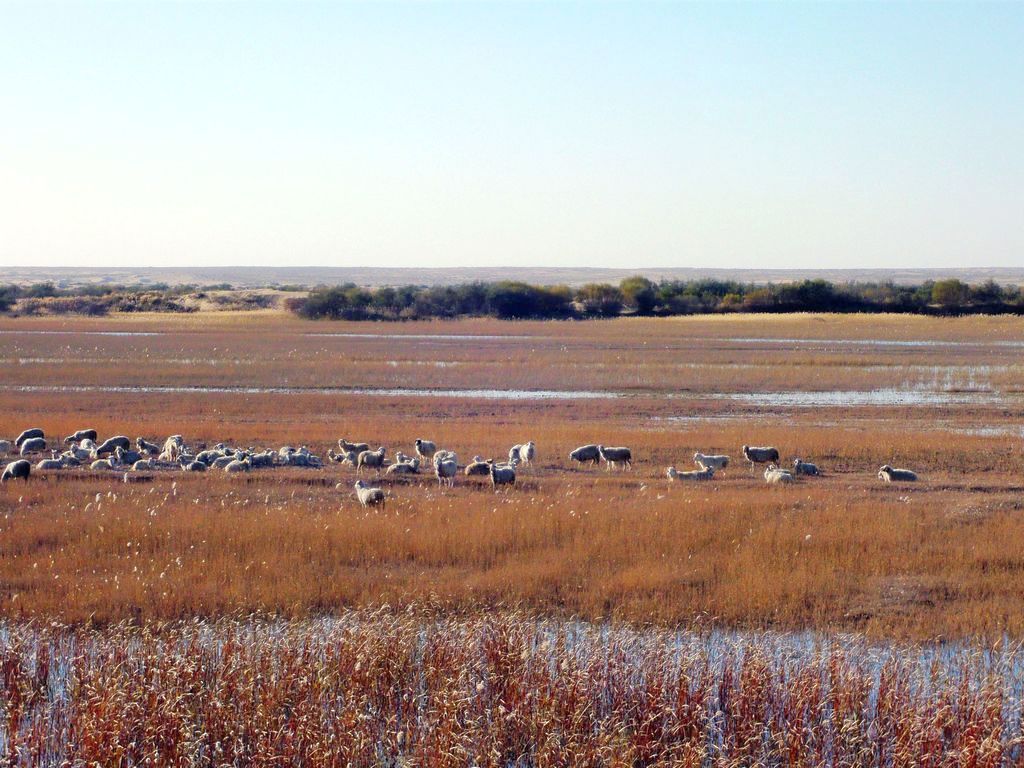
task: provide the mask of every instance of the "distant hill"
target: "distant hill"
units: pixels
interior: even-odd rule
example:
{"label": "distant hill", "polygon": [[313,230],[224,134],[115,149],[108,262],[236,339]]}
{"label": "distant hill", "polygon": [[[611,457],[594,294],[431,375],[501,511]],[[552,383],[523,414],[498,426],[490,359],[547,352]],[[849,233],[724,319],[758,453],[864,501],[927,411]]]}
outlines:
{"label": "distant hill", "polygon": [[550,267],[391,268],[385,267],[165,267],[156,268],[0,267],[0,282],[29,283],[52,281],[64,286],[88,283],[166,283],[172,285],[229,283],[236,287],[260,287],[276,285],[331,285],[351,282],[364,287],[413,284],[420,285],[452,284],[479,281],[517,280],[540,285],[564,284],[574,286],[590,282],[616,283],[624,277],[641,274],[653,280],[690,280],[708,278],[758,283],[773,283],[818,278],[838,283],[891,281],[901,284],[918,284],[925,281],[954,277],[972,284],[991,279],[1004,284],[1024,285],[1024,268],[904,269],[822,269],[818,270],[782,269],[633,268],[621,269]]}

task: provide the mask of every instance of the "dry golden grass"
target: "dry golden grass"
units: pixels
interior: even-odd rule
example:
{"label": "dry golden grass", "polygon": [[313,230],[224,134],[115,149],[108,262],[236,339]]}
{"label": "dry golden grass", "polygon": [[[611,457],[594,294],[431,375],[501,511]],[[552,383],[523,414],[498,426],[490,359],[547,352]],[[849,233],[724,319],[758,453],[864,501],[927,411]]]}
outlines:
{"label": "dry golden grass", "polygon": [[[907,338],[956,341],[1021,340],[1024,327],[1017,319],[845,318],[707,318],[579,323],[500,323],[489,321],[387,325],[304,323],[270,313],[247,317],[134,318],[96,321],[4,320],[0,330],[153,331],[161,336],[0,334],[0,357],[55,361],[4,365],[0,436],[39,424],[52,436],[85,427],[153,439],[180,432],[193,442],[272,446],[303,443],[322,453],[342,436],[411,451],[413,438],[424,436],[468,456],[503,456],[512,443],[537,440],[541,457],[514,491],[496,495],[482,482],[461,478],[454,491],[440,492],[431,478],[390,485],[387,512],[364,513],[351,494],[352,471],[275,469],[239,477],[163,474],[151,485],[123,485],[118,476],[71,472],[0,489],[0,614],[107,622],[124,618],[173,618],[257,610],[300,616],[357,606],[435,601],[455,611],[510,604],[542,613],[685,623],[702,614],[730,626],[863,630],[874,635],[921,637],[1024,632],[1023,459],[1019,436],[959,434],[962,429],[1019,427],[1024,411],[1014,402],[906,408],[840,406],[800,410],[668,395],[683,389],[730,392],[770,389],[870,389],[914,377],[906,365],[1003,365],[1010,380],[1020,350],[1007,346],[837,349],[723,341],[736,337]],[[199,383],[220,386],[417,386],[627,389],[630,382],[644,394],[616,399],[557,401],[356,396],[351,394],[19,392],[10,389],[29,382],[42,386]],[[739,448],[743,443],[779,445],[786,460],[798,455],[821,464],[827,476],[771,491],[742,467]],[[591,440],[633,446],[638,466],[622,476],[568,466],[567,451]],[[686,466],[697,449],[732,454],[735,465],[710,484],[671,487],[663,475],[666,465]],[[308,336],[325,333],[533,335],[536,339],[446,341]],[[884,462],[912,466],[923,478],[916,486],[882,486],[873,475]],[[367,367],[366,362],[382,355],[400,364]]]}

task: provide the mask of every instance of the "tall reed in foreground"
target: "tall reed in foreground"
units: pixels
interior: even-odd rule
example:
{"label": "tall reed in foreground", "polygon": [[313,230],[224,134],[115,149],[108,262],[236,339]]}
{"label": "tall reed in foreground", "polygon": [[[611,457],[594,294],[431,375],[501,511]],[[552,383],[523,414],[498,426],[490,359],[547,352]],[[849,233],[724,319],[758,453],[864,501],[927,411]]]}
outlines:
{"label": "tall reed in foreground", "polygon": [[379,610],[348,613],[334,619],[288,622],[248,619],[117,626],[101,630],[70,629],[54,625],[9,624],[0,633],[0,749],[8,765],[507,766],[687,766],[716,765],[999,766],[1021,764],[1019,651],[936,653],[926,649],[869,648],[852,641],[779,635],[720,636],[542,621],[515,614],[465,620]]}

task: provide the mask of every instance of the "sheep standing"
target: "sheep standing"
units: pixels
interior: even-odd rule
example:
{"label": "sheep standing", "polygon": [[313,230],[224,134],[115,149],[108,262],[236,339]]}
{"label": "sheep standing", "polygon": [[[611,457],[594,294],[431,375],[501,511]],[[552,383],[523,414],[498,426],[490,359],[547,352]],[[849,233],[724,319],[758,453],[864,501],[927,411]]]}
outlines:
{"label": "sheep standing", "polygon": [[793,475],[816,476],[820,476],[820,471],[816,464],[803,461],[799,458],[795,458],[793,464]]}
{"label": "sheep standing", "polygon": [[365,443],[350,443],[344,438],[340,438],[337,442],[343,452],[355,452],[357,455],[365,451],[369,450],[369,444]]}
{"label": "sheep standing", "polygon": [[728,455],[706,455],[700,452],[695,452],[693,459],[694,463],[703,468],[710,468],[719,473],[728,466],[730,459]]}
{"label": "sheep standing", "polygon": [[357,480],[354,486],[359,502],[363,507],[367,507],[379,505],[386,506],[386,497],[384,491],[378,487],[369,487],[361,480]]}
{"label": "sheep standing", "polygon": [[578,462],[582,464],[589,461],[596,465],[599,464],[600,458],[599,446],[596,444],[587,444],[574,449],[569,455],[569,460]]}
{"label": "sheep standing", "polygon": [[524,444],[520,447],[519,456],[520,462],[523,464],[528,464],[532,463],[536,455],[536,447],[534,441],[531,440]]}
{"label": "sheep standing", "polygon": [[84,439],[95,441],[98,437],[98,433],[96,429],[82,429],[64,438],[63,442],[66,444],[70,444],[78,442]]}
{"label": "sheep standing", "polygon": [[701,481],[714,479],[715,470],[711,467],[704,467],[698,470],[694,470],[679,472],[675,467],[671,466],[666,469],[666,474],[670,480],[683,481]]}
{"label": "sheep standing", "polygon": [[631,449],[627,447],[608,447],[601,445],[597,446],[600,457],[606,462],[606,469],[609,471],[613,468],[620,465],[624,468],[631,468],[632,464],[632,460]]}
{"label": "sheep standing", "polygon": [[384,464],[384,460],[386,453],[386,448],[382,446],[375,451],[365,450],[358,454],[357,465],[357,474],[360,473],[363,467],[374,468],[379,474]]}
{"label": "sheep standing", "polygon": [[30,428],[25,430],[16,438],[15,443],[16,446],[21,447],[23,443],[27,440],[35,438],[45,438],[44,430],[40,428]]}
{"label": "sheep standing", "polygon": [[32,437],[25,440],[20,443],[20,455],[23,457],[35,453],[41,452],[46,450],[46,442],[44,438],[40,437]]}
{"label": "sheep standing", "polygon": [[457,461],[454,453],[447,451],[445,453],[434,453],[434,470],[440,486],[446,486],[450,488],[454,487],[454,482],[457,471]]}
{"label": "sheep standing", "polygon": [[899,468],[894,468],[889,465],[883,465],[878,472],[878,477],[886,483],[897,482],[913,482],[918,479],[917,474],[911,470]]}
{"label": "sheep standing", "polygon": [[32,466],[28,460],[23,459],[19,459],[8,464],[0,477],[0,483],[6,482],[7,480],[22,479],[27,483],[31,474]]}
{"label": "sheep standing", "polygon": [[498,485],[514,485],[516,481],[516,472],[517,460],[508,465],[497,465],[493,459],[489,462],[489,472],[493,489],[497,489]]}
{"label": "sheep standing", "polygon": [[0,454],[5,454],[9,453],[14,445],[12,441],[4,439],[0,439]]}
{"label": "sheep standing", "polygon": [[418,438],[414,443],[416,455],[423,461],[431,461],[437,450],[437,446],[435,442]]}
{"label": "sheep standing", "polygon": [[764,464],[771,463],[777,463],[780,455],[778,449],[774,447],[753,447],[745,445],[742,448],[742,452],[747,461],[750,463],[751,471],[754,469],[754,465],[760,463]]}
{"label": "sheep standing", "polygon": [[520,453],[523,447],[521,444],[516,444],[510,448],[508,455],[508,459],[509,463],[521,460]]}

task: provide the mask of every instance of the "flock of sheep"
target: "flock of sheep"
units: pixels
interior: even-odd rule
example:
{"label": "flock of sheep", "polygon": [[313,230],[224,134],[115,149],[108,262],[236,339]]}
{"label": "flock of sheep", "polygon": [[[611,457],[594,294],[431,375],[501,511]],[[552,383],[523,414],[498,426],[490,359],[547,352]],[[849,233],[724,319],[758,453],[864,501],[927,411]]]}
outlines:
{"label": "flock of sheep", "polygon": [[[34,468],[45,472],[74,467],[87,467],[93,470],[121,470],[125,483],[153,479],[147,471],[177,467],[187,472],[202,472],[214,469],[235,473],[278,466],[324,467],[324,461],[304,447],[285,446],[276,451],[235,448],[222,444],[192,450],[181,435],[171,435],[160,445],[139,437],[133,442],[122,434],[99,442],[96,429],[82,429],[63,439],[62,450],[48,447],[43,429],[33,428],[23,431],[14,441],[0,440],[0,455],[17,450],[22,458],[8,463],[0,480],[18,479],[28,480]],[[328,450],[328,461],[353,467],[359,476],[365,469],[388,475],[415,475],[430,465],[440,486],[452,487],[460,470],[455,452],[438,448],[435,442],[419,438],[413,443],[414,456],[398,451],[389,462],[383,445],[372,451],[368,443],[349,442],[344,438],[338,440],[339,452]],[[536,444],[531,441],[511,447],[507,461],[486,460],[478,455],[461,469],[466,476],[489,476],[493,488],[515,485],[518,467],[531,464],[536,458]],[[756,465],[765,465],[764,478],[769,485],[792,484],[798,476],[820,476],[817,465],[795,458],[792,471],[779,468],[780,453],[774,446],[754,447],[744,445],[741,450],[752,471]],[[588,443],[570,452],[569,461],[597,464],[604,460],[607,470],[632,468],[632,449]],[[665,472],[671,481],[708,481],[729,465],[730,456],[696,453],[692,456],[697,469],[680,472],[672,465]],[[382,488],[370,485],[360,478],[353,487],[362,506],[385,505],[386,495]],[[883,465],[878,472],[878,478],[886,482],[917,481],[915,472]],[[37,458],[34,466],[29,459],[50,450],[50,458]]]}

